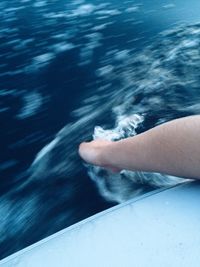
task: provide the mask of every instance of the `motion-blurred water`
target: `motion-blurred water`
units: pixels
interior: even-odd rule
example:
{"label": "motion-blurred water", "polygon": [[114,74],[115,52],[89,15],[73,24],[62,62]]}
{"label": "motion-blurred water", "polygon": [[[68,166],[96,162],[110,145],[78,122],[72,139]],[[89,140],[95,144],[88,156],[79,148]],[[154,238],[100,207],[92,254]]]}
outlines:
{"label": "motion-blurred water", "polygon": [[167,1],[116,1],[104,2],[96,0],[87,1],[81,0],[68,1],[60,0],[49,1],[43,0],[17,0],[9,1],[3,0],[0,4],[0,114],[1,118],[0,193],[0,254],[2,258],[59,230],[104,209],[150,190],[182,182],[179,178],[156,174],[123,172],[115,176],[101,169],[83,165],[77,153],[78,146],[81,141],[101,137],[115,140],[139,133],[171,119],[200,113],[200,24],[198,24],[200,3],[196,1],[176,1],[172,3]]}

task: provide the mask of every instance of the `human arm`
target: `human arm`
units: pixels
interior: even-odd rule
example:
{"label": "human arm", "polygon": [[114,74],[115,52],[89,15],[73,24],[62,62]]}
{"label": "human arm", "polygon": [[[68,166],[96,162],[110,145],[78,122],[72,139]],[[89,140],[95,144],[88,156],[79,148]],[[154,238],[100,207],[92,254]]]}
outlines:
{"label": "human arm", "polygon": [[92,164],[97,165],[114,170],[120,170],[124,169],[136,171],[158,172],[183,177],[200,179],[200,114],[171,121],[163,124],[136,136],[114,142],[102,140],[98,140],[87,143],[83,143],[80,145],[79,152],[82,158],[86,161]]}

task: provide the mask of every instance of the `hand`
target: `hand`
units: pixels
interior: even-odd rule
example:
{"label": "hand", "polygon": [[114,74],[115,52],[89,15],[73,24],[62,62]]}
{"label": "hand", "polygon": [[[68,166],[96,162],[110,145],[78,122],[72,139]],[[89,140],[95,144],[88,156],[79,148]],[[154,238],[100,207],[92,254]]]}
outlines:
{"label": "hand", "polygon": [[109,159],[109,155],[113,156],[112,155],[112,147],[114,143],[114,142],[106,140],[98,139],[90,142],[84,142],[80,144],[79,149],[79,154],[83,160],[90,164],[102,167],[110,170],[113,172],[120,172],[121,170],[116,167],[112,165]]}

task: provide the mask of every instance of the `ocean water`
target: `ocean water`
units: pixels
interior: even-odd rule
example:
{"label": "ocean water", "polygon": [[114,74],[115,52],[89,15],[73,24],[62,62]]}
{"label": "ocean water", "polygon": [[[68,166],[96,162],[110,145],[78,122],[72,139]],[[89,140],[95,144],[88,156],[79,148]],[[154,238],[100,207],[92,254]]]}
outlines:
{"label": "ocean water", "polygon": [[136,173],[124,171],[115,175],[97,167],[84,165],[78,155],[78,146],[81,141],[102,138],[116,140],[135,135],[171,119],[200,113],[200,28],[199,1],[135,1],[131,0],[123,1],[112,0],[107,2],[95,0],[58,0],[52,1],[40,0],[17,0],[9,1],[3,0],[0,4],[0,117],[1,121],[0,140],[1,147],[0,164],[0,257],[3,258],[41,239],[100,211],[154,189],[176,184],[185,180],[160,174]]}

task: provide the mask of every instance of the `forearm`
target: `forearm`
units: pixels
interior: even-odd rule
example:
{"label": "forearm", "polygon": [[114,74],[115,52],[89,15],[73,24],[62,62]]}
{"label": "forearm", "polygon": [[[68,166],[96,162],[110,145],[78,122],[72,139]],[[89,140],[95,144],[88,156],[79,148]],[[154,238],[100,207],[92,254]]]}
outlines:
{"label": "forearm", "polygon": [[122,169],[127,169],[136,171],[159,172],[189,178],[200,178],[200,116],[192,116],[172,121],[156,127],[142,134],[113,143],[113,147],[109,151],[107,155],[112,165]]}

